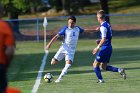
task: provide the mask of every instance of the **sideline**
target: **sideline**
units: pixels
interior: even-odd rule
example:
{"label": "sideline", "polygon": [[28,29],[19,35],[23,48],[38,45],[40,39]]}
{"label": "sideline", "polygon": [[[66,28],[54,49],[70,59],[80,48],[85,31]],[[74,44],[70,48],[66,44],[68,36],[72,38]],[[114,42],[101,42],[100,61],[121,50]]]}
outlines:
{"label": "sideline", "polygon": [[39,69],[38,74],[36,80],[36,81],[31,92],[32,93],[37,93],[40,83],[42,77],[42,73],[44,69],[46,63],[47,55],[46,53],[45,53],[43,58],[41,66],[40,67],[40,71]]}

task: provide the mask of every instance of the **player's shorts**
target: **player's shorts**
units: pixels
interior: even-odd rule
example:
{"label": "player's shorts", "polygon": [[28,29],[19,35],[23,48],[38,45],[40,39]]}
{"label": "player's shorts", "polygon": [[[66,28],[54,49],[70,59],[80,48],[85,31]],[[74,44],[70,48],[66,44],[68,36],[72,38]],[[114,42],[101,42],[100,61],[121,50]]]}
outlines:
{"label": "player's shorts", "polygon": [[110,61],[110,59],[112,52],[112,46],[102,46],[100,50],[97,54],[96,57],[96,61],[100,62],[105,63]]}
{"label": "player's shorts", "polygon": [[60,48],[57,52],[54,57],[56,60],[61,61],[64,57],[65,59],[65,61],[70,60],[72,62],[73,62],[75,53],[75,51],[67,51],[62,47],[60,47]]}

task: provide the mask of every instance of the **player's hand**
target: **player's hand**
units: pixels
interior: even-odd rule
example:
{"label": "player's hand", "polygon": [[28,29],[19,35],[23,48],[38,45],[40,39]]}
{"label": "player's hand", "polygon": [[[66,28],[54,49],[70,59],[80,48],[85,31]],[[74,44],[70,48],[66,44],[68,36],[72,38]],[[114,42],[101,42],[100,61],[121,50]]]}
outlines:
{"label": "player's hand", "polygon": [[99,49],[98,48],[94,48],[92,53],[93,53],[94,56],[98,51]]}

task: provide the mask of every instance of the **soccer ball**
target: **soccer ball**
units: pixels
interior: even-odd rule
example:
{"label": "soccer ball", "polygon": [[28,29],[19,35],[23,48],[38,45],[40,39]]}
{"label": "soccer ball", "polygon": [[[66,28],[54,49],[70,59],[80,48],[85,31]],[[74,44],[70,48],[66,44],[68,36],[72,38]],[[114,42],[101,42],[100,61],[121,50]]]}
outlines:
{"label": "soccer ball", "polygon": [[44,78],[45,82],[49,83],[53,81],[53,75],[50,73],[46,73],[44,76]]}

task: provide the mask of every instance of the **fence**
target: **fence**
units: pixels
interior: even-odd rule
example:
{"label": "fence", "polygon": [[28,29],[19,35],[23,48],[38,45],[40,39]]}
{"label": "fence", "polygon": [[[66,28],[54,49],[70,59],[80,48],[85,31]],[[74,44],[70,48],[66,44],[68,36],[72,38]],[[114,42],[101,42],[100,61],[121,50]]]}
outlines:
{"label": "fence", "polygon": [[[9,20],[5,20],[12,24],[12,26],[14,30],[16,32],[16,36],[15,34],[17,40],[36,40],[38,42],[43,39],[44,30],[43,27],[43,18],[37,18],[33,19],[27,19]],[[140,23],[139,18],[140,20],[140,14],[111,14],[110,17],[110,22],[112,26],[113,30],[113,31],[118,32],[123,31],[133,31],[134,33],[136,35],[134,31],[138,31],[136,32],[140,33]],[[63,17],[48,18],[47,34],[47,38],[51,38],[54,34],[56,34],[59,29],[63,26],[67,24],[67,16],[61,16]],[[77,20],[77,25],[78,25],[84,28],[94,28],[98,26],[100,24],[97,22],[96,15],[83,15],[81,16],[76,16]],[[91,34],[87,34],[87,35],[87,37],[93,37],[91,36],[93,35],[89,36]]]}

